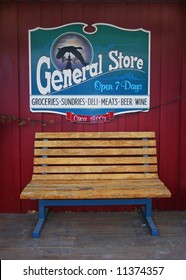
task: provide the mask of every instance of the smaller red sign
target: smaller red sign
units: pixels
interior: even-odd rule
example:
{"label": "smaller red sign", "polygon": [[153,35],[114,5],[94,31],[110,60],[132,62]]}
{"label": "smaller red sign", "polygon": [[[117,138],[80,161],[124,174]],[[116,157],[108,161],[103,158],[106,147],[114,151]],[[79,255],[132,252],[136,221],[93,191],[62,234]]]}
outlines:
{"label": "smaller red sign", "polygon": [[81,115],[72,113],[73,112],[67,112],[66,115],[66,119],[72,121],[72,122],[81,123],[98,123],[107,122],[114,118],[114,112],[109,112],[105,114],[98,115],[92,116]]}

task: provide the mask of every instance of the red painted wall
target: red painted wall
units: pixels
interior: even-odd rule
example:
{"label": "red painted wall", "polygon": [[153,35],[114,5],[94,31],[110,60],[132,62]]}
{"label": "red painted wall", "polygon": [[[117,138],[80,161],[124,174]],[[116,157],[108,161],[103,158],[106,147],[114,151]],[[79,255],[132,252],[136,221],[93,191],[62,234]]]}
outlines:
{"label": "red painted wall", "polygon": [[[163,199],[154,201],[154,208],[162,210],[186,210],[186,73],[186,4],[182,1],[108,1],[0,1],[0,122],[0,212],[20,212],[35,208],[35,202],[20,201],[19,195],[22,189],[30,179],[32,173],[33,141],[35,131],[135,131],[152,130],[156,131],[158,146],[159,176],[172,192],[172,199]],[[34,114],[29,111],[29,97],[28,38],[28,30],[37,27],[54,27],[72,22],[82,22],[90,24],[101,22],[117,25],[126,28],[143,28],[151,31],[151,110],[147,113],[136,113],[117,116],[114,120],[104,124],[77,124],[67,121],[65,117],[53,114]],[[2,116],[14,116],[20,120],[9,119],[3,120]],[[55,123],[48,123],[51,119]]]}

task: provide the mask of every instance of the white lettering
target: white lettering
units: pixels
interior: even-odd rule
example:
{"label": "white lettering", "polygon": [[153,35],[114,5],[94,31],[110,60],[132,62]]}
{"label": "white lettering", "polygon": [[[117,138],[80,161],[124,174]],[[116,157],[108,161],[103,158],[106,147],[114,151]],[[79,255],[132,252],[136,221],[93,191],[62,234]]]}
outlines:
{"label": "white lettering", "polygon": [[82,72],[79,68],[75,68],[77,69],[74,69],[73,74],[73,81],[77,84],[81,83],[82,79],[81,76],[82,78]]}
{"label": "white lettering", "polygon": [[115,66],[109,65],[109,71],[118,69],[119,67],[118,61],[117,60],[113,55],[117,56],[118,52],[119,51],[112,51],[110,52],[109,53],[109,57],[115,64]]}
{"label": "white lettering", "polygon": [[[62,89],[62,85],[61,84],[57,85],[57,83],[61,83],[63,80],[63,78],[61,72],[60,72],[57,70],[55,70],[52,74],[51,80],[52,86],[55,91],[58,91]],[[55,78],[58,77],[58,79]]]}
{"label": "white lettering", "polygon": [[143,60],[141,59],[140,58],[137,62],[137,68],[141,70],[143,66]]}
{"label": "white lettering", "polygon": [[50,69],[50,58],[46,57],[47,56],[42,56],[39,60],[37,66],[36,78],[37,82],[38,89],[42,95],[45,95],[50,92],[50,83],[51,73],[49,72],[45,72],[46,85],[44,86],[42,85],[41,80],[41,69],[44,63],[45,65],[46,63],[47,69]]}
{"label": "white lettering", "polygon": [[[79,84],[84,81],[86,81],[88,75],[88,77],[95,77],[103,73],[102,68],[103,56],[99,53],[97,62],[85,66],[80,69],[76,67],[73,71],[70,69],[64,69],[63,71],[55,70],[52,73],[50,70],[51,62],[49,57],[43,56],[38,60],[36,72],[36,79],[38,90],[41,94],[41,95],[45,95],[51,93],[51,91],[59,91],[64,88],[68,88],[74,84]],[[141,70],[143,67],[143,59],[139,58],[135,56],[125,56],[117,50],[109,51],[109,57],[112,62],[109,66],[109,71],[115,70],[123,68]],[[94,87],[96,90],[100,90],[101,92],[113,90],[112,84],[105,84],[95,80]],[[122,86],[128,89],[129,88],[137,92],[141,89],[141,85],[137,85],[132,84],[128,81],[123,81]]]}
{"label": "white lettering", "polygon": [[64,83],[63,87],[65,88],[71,86],[72,84],[72,73],[71,69],[64,69],[63,71],[64,79]]}
{"label": "white lettering", "polygon": [[122,52],[118,52],[118,50],[114,50],[109,52],[109,57],[114,64],[110,64],[109,67],[109,71],[115,70],[123,68],[128,68],[141,70],[143,66],[143,61],[142,59],[135,56],[123,56]]}

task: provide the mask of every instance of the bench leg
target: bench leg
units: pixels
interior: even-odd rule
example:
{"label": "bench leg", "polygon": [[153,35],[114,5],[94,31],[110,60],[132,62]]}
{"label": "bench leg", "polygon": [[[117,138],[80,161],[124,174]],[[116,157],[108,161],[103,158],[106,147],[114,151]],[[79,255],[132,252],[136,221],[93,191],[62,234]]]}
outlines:
{"label": "bench leg", "polygon": [[153,220],[152,215],[152,199],[146,199],[145,207],[146,205],[145,212],[142,207],[142,212],[144,216],[151,231],[151,235],[154,236],[158,236],[159,234],[158,230]]}
{"label": "bench leg", "polygon": [[44,200],[39,200],[38,203],[39,210],[38,213],[38,221],[34,229],[32,236],[34,238],[38,238],[40,236],[40,232],[43,226],[48,213],[48,209],[44,207],[46,206],[45,205]]}
{"label": "bench leg", "polygon": [[38,221],[32,234],[33,238],[38,238],[40,235],[41,230],[44,224],[45,220],[47,216],[48,209],[44,207],[49,206],[77,206],[88,205],[86,206],[93,205],[95,206],[100,205],[145,205],[145,210],[141,209],[142,213],[145,218],[148,225],[151,231],[152,236],[156,236],[159,234],[156,226],[153,220],[152,215],[152,199],[123,199],[119,200],[40,200],[38,201],[39,207],[38,217]]}

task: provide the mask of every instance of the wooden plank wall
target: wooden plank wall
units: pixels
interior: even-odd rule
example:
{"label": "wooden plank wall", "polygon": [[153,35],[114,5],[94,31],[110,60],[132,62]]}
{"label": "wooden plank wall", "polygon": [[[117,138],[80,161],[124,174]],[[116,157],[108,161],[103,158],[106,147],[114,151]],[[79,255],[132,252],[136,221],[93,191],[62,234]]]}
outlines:
{"label": "wooden plank wall", "polygon": [[[35,131],[140,131],[154,130],[157,136],[158,148],[159,173],[161,178],[172,192],[172,198],[154,202],[154,208],[161,210],[186,210],[186,88],[186,38],[185,34],[186,26],[186,5],[184,1],[100,1],[0,1],[0,115],[15,116],[20,119],[25,119],[24,125],[22,121],[12,120],[3,123],[1,117],[0,128],[0,212],[23,212],[35,206],[34,202],[20,202],[19,197],[20,191],[30,179],[32,173],[33,141]],[[29,76],[28,61],[28,30],[37,27],[54,27],[73,22],[84,22],[90,24],[101,22],[117,25],[126,28],[143,28],[151,31],[151,110],[147,113],[136,113],[117,116],[114,120],[104,124],[77,124],[69,122],[62,116],[51,114],[34,114],[29,111],[29,97],[28,80]],[[54,123],[44,125],[52,119]]]}

